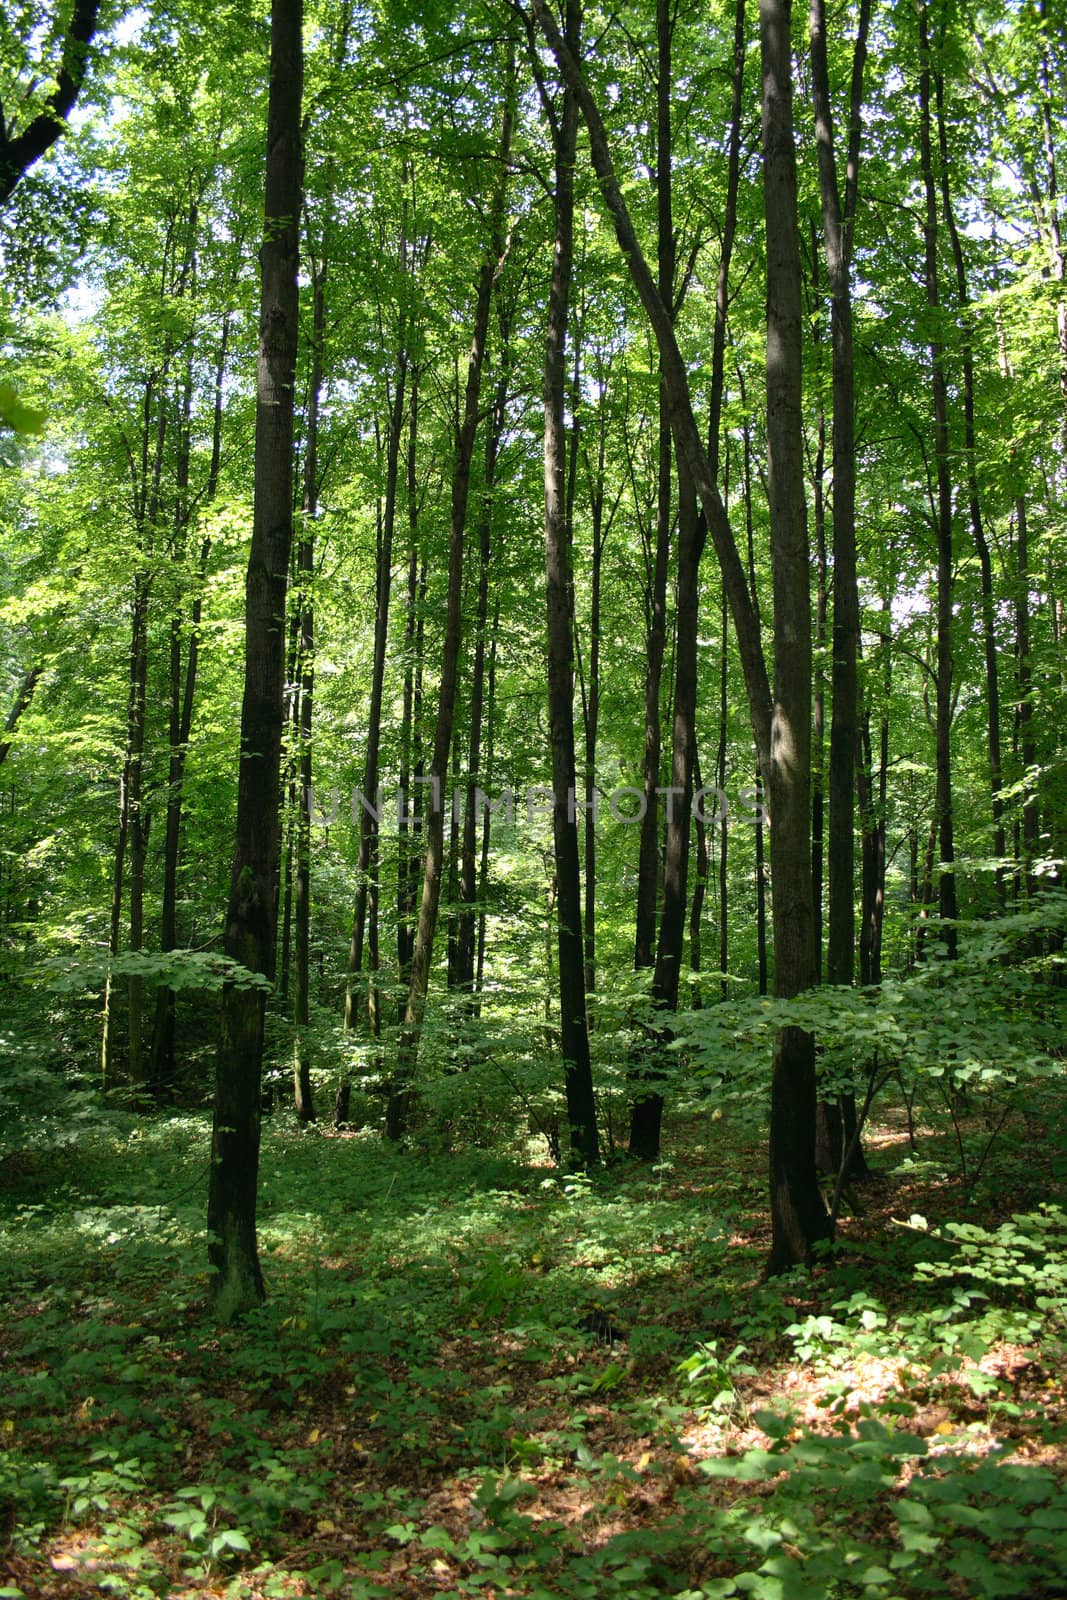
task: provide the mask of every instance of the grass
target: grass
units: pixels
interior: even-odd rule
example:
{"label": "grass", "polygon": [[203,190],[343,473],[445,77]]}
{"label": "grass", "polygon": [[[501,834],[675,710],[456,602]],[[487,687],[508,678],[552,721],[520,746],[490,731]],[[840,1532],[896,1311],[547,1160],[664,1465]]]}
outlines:
{"label": "grass", "polygon": [[1022,1596],[1042,1600],[1067,1594],[1067,1412],[1063,1384],[1067,1313],[1067,1219],[1050,1206],[1063,1115],[1051,1098],[1037,1125],[1009,1122],[973,1193],[953,1178],[951,1137],[927,1129],[913,1158],[892,1112],[871,1139],[876,1176],[834,1250],[812,1273],[761,1284],[766,1238],[761,1152],[725,1121],[681,1119],[667,1129],[671,1161],[651,1170],[620,1164],[591,1182],[538,1163],[485,1153],[398,1153],[370,1135],[294,1130],[280,1114],[265,1127],[260,1223],[269,1304],[239,1328],[220,1331],[207,1320],[203,1214],[209,1128],[202,1119],[110,1117],[61,1153],[28,1150],[0,1165],[0,1281],[8,1307],[0,1332],[0,1596],[234,1596],[504,1596],[567,1600],[657,1597]]}

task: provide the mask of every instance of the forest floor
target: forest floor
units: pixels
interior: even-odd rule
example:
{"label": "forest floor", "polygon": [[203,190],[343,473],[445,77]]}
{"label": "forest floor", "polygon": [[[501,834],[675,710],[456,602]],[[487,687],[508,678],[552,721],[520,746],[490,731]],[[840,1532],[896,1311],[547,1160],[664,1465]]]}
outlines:
{"label": "forest floor", "polygon": [[974,1186],[962,1183],[951,1136],[921,1127],[914,1155],[896,1114],[871,1129],[872,1178],[841,1225],[838,1245],[813,1272],[761,1283],[768,1238],[763,1151],[724,1120],[694,1117],[669,1123],[662,1166],[614,1165],[593,1181],[562,1175],[531,1147],[524,1161],[471,1150],[397,1152],[370,1135],[296,1130],[281,1111],[264,1128],[260,1226],[269,1303],[241,1326],[220,1331],[206,1319],[203,1227],[208,1128],[202,1117],[113,1118],[87,1126],[67,1149],[28,1149],[0,1163],[0,1372],[0,1595],[66,1600],[102,1592],[122,1597],[471,1596],[608,1600],[753,1595],[773,1600],[940,1596],[1067,1597],[1067,1215],[1051,1204],[1065,1177],[1063,1105],[1006,1123]]}

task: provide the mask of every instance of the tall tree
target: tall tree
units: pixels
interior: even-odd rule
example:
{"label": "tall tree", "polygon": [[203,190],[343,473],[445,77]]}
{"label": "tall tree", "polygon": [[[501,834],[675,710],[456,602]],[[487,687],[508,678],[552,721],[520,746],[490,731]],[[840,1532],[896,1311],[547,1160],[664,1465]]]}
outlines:
{"label": "tall tree", "polygon": [[932,54],[927,0],[920,0],[918,8],[920,159],[925,202],[923,232],[926,300],[930,315],[929,343],[933,415],[936,493],[933,510],[937,554],[936,663],[936,809],[939,867],[938,907],[948,953],[955,954],[957,903],[952,785],[951,744],[953,709],[953,497],[949,445],[947,360],[942,335],[938,259],[938,225],[937,186],[933,150]]}
{"label": "tall tree", "polygon": [[[765,207],[768,217],[768,402],[776,433],[776,479],[772,500],[772,556],[774,587],[775,694],[773,702],[747,579],[693,411],[687,374],[671,321],[640,244],[616,174],[602,117],[581,71],[544,0],[531,0],[532,10],[568,85],[574,89],[589,133],[593,163],[624,259],[656,338],[670,402],[673,436],[697,490],[719,562],[736,632],[759,759],[770,800],[773,913],[777,994],[788,998],[810,985],[815,971],[809,845],[811,651],[800,400],[800,286],[788,4],[762,0]],[[828,1233],[828,1222],[814,1166],[815,1075],[813,1039],[799,1029],[786,1029],[777,1044],[772,1085],[772,1271],[809,1258],[814,1244]]]}
{"label": "tall tree", "polygon": [[[555,869],[561,1042],[572,1157],[586,1168],[599,1161],[599,1144],[590,1060],[585,986],[576,795],[573,647],[574,626],[571,533],[567,515],[567,442],[564,416],[566,392],[566,340],[574,254],[574,171],[579,111],[573,89],[565,86],[561,113],[553,128],[555,148],[555,238],[546,335],[544,378],[544,470],[548,696],[553,788],[552,814]],[[565,37],[571,50],[578,50],[581,10],[578,0],[566,0]]]}
{"label": "tall tree", "polygon": [[247,978],[231,980],[224,988],[216,1072],[207,1221],[214,1310],[226,1322],[263,1301],[265,1290],[257,1251],[256,1222],[265,987],[254,979],[271,976],[274,962],[277,881],[280,855],[279,800],[285,654],[285,599],[293,528],[294,404],[299,312],[298,295],[299,231],[303,182],[302,122],[303,0],[272,0],[264,223],[260,253],[261,284],[252,538],[245,593],[245,666],[234,856],[224,939],[225,953],[247,970]]}
{"label": "tall tree", "polygon": [[[860,625],[856,540],[856,466],[851,264],[859,172],[863,81],[872,0],[861,0],[852,64],[843,197],[839,180],[827,48],[825,0],[811,0],[809,19],[812,92],[824,241],[831,301],[832,388],[832,547],[833,551],[832,700],[829,771],[829,873],[827,975],[830,984],[851,985],[855,975],[855,831],[856,759],[859,739],[858,668]],[[835,1171],[843,1154],[842,1125],[855,1128],[854,1096],[848,1091],[820,1107]],[[850,1140],[852,1176],[858,1176],[865,1166],[857,1141]]]}

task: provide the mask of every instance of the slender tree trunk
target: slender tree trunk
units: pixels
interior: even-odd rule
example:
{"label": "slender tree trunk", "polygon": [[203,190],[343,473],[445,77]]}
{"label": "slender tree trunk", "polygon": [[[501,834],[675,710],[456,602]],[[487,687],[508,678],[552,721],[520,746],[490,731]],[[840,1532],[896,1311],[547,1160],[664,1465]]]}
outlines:
{"label": "slender tree trunk", "polygon": [[6,759],[12,746],[13,738],[21,718],[31,703],[38,684],[43,672],[43,664],[35,663],[24,673],[10,711],[4,723],[4,737],[0,742],[0,766]]}
{"label": "slender tree trunk", "polygon": [[1030,634],[1030,575],[1028,518],[1025,496],[1019,495],[1016,500],[1015,519],[1015,543],[1016,561],[1014,614],[1017,685],[1016,719],[1024,785],[1021,838],[1022,856],[1028,892],[1034,889],[1033,865],[1039,855],[1040,827],[1036,782],[1037,753],[1033,717],[1033,691]]}
{"label": "slender tree trunk", "polygon": [[417,406],[418,389],[416,368],[412,386],[408,454],[409,551],[405,635],[405,665],[398,793],[401,813],[397,875],[397,951],[398,975],[401,986],[409,986],[413,950],[418,858],[413,844],[421,829],[422,784],[423,771],[421,729],[423,629],[423,605],[426,588],[425,562],[420,566],[417,519],[416,470]]}
{"label": "slender tree trunk", "polygon": [[[692,760],[695,749],[698,666],[699,569],[707,532],[707,519],[698,513],[698,500],[688,460],[678,440],[678,562],[671,782],[668,795],[662,907],[652,992],[655,1005],[667,1013],[677,1009],[684,939],[692,792]],[[718,269],[709,426],[711,475],[717,476],[729,279],[739,182],[743,74],[744,6],[737,5],[727,196]],[[671,202],[671,51],[673,15],[669,0],[657,0],[659,112],[658,181],[661,296],[673,299],[674,253]],[[629,1154],[652,1160],[659,1155],[663,1102],[661,1093],[650,1090],[635,1100],[631,1115]]]}
{"label": "slender tree trunk", "polygon": [[[109,956],[116,957],[120,949],[126,861],[131,849],[134,816],[140,817],[142,764],[144,747],[147,656],[147,615],[151,578],[145,569],[135,572],[132,599],[125,753],[119,787],[119,818],[113,870],[109,930]],[[109,974],[105,984],[101,1056],[101,1084],[106,1089],[112,1087],[116,1076],[116,1027],[114,985]],[[131,1048],[125,1074],[133,1080],[133,1053]],[[136,996],[130,993],[132,1013],[136,1015]],[[143,829],[138,821],[138,833],[143,840]],[[141,947],[134,945],[131,933],[130,949]],[[143,845],[141,868],[143,875]]]}
{"label": "slender tree trunk", "polygon": [[480,394],[494,278],[504,254],[504,228],[507,187],[506,178],[513,124],[514,62],[509,57],[500,147],[501,175],[494,200],[489,252],[480,272],[462,418],[457,433],[453,473],[445,634],[431,768],[431,790],[425,812],[425,854],[421,899],[411,963],[411,978],[397,1055],[396,1075],[387,1104],[387,1134],[398,1140],[404,1133],[412,1103],[412,1086],[429,985],[443,868],[445,785],[447,781],[462,634],[463,559],[471,470],[480,403]]}
{"label": "slender tree trunk", "polygon": [[[758,994],[767,995],[769,988],[769,972],[767,926],[767,873],[764,807],[765,790],[762,770],[758,765],[754,776],[756,813],[754,851],[754,867],[756,910],[757,979]],[[755,560],[753,502],[752,446],[750,428],[746,419],[742,432],[743,454],[742,460],[746,533],[747,575],[756,625],[760,627],[759,596]]]}
{"label": "slender tree trunk", "polygon": [[860,982],[865,986],[880,983],[882,978],[881,956],[885,903],[886,849],[886,811],[889,759],[889,711],[892,682],[892,655],[890,644],[892,619],[889,596],[883,598],[882,617],[882,702],[879,717],[879,764],[877,794],[874,787],[870,708],[865,710],[861,728],[861,748],[857,776],[862,835],[860,954]]}
{"label": "slender tree trunk", "polygon": [[[826,423],[824,407],[820,398],[818,414],[813,516],[816,545],[816,578],[815,655],[813,689],[812,828],[812,859],[813,909],[815,925],[816,981],[822,983],[825,822],[825,681],[824,654],[826,639],[828,584],[824,477],[825,467]],[[817,243],[813,224],[812,254],[813,292],[818,302]],[[818,344],[819,317],[817,312],[813,321]]]}
{"label": "slender tree trunk", "polygon": [[455,988],[466,995],[474,993],[476,964],[476,904],[478,896],[478,793],[482,786],[482,738],[485,715],[486,664],[489,611],[489,584],[492,561],[492,519],[498,455],[505,421],[510,369],[506,321],[501,317],[502,352],[485,451],[485,481],[479,528],[479,559],[468,751],[459,873],[459,910],[456,919]]}
{"label": "slender tree trunk", "polygon": [[727,975],[729,968],[729,903],[728,890],[729,832],[728,807],[723,801],[726,791],[728,728],[728,691],[727,608],[723,597],[721,616],[722,633],[720,671],[719,738],[716,762],[716,781],[719,792],[719,848],[718,871],[719,926],[718,955],[720,974],[720,999],[727,1000],[729,993]]}
{"label": "slender tree trunk", "polygon": [[[549,297],[544,376],[544,460],[548,703],[552,753],[553,817],[561,1049],[563,1058],[571,1152],[574,1162],[588,1168],[600,1159],[589,1049],[583,958],[580,869],[576,809],[576,771],[573,708],[573,582],[571,566],[571,531],[567,516],[567,444],[565,427],[566,339],[573,264],[574,195],[573,190],[578,107],[572,91],[565,88],[562,111],[556,132],[554,261]],[[575,0],[567,0],[567,42],[577,50],[580,9]]]}
{"label": "slender tree trunk", "polygon": [[[832,526],[834,584],[833,597],[832,709],[829,773],[829,869],[827,975],[830,984],[851,986],[855,975],[855,828],[856,760],[859,737],[858,670],[860,627],[855,524],[856,478],[854,410],[854,374],[851,287],[852,234],[858,183],[864,72],[871,0],[861,0],[851,79],[844,197],[839,184],[827,53],[825,0],[811,0],[809,15],[812,89],[824,239],[831,299],[833,493]],[[833,1114],[823,1108],[834,1171],[839,1170],[843,1150],[841,1130],[856,1123],[853,1092],[847,1088],[837,1096]],[[866,1174],[866,1161],[857,1143],[847,1174],[856,1178]]]}
{"label": "slender tree trunk", "polygon": [[596,991],[597,828],[597,754],[600,701],[601,599],[604,542],[604,437],[602,429],[598,443],[598,467],[592,502],[588,684],[584,707],[584,746],[585,768],[584,799],[584,982],[587,995]]}
{"label": "slender tree trunk", "polygon": [[[161,918],[161,951],[168,952],[177,946],[177,898],[185,772],[198,673],[203,591],[211,548],[211,536],[204,536],[200,548],[195,589],[191,606],[184,674],[182,670],[182,627],[179,615],[172,619],[170,673],[170,743]],[[174,991],[164,984],[157,991],[151,1079],[156,1096],[168,1094],[175,1077],[176,1005]],[[229,312],[224,318],[215,370],[210,464],[200,504],[208,507],[216,495],[220,471],[223,412],[223,392],[231,318]],[[180,454],[176,476],[178,484],[176,520],[183,534],[189,516],[187,503],[191,408],[188,403],[184,408],[184,449]],[[191,403],[191,388],[187,381],[186,396]]]}
{"label": "slender tree trunk", "polygon": [[[480,1016],[484,980],[487,938],[487,902],[491,829],[491,809],[486,806],[482,820],[478,874],[478,915],[475,982],[476,1004],[475,1015]],[[500,611],[499,595],[495,600],[487,678],[486,713],[486,755],[485,759],[487,783],[492,783],[494,772],[494,738],[496,695],[496,668]]]}
{"label": "slender tree trunk", "polygon": [[363,776],[356,892],[350,944],[344,1015],[345,1031],[355,1028],[361,986],[369,884],[372,869],[377,872],[377,804],[382,706],[388,643],[388,622],[391,591],[392,553],[398,490],[400,453],[402,441],[408,357],[402,337],[398,358],[396,381],[390,407],[386,451],[386,482],[376,569],[374,650],[366,751]]}
{"label": "slender tree trunk", "polygon": [[982,603],[982,630],[986,677],[987,738],[994,856],[998,862],[996,880],[998,898],[1002,903],[1005,897],[1006,834],[1003,818],[1003,784],[1000,725],[1000,699],[995,600],[991,553],[984,525],[978,481],[974,361],[968,310],[970,299],[964,255],[952,205],[948,144],[945,118],[943,73],[934,74],[941,201],[954,264],[963,335],[962,352],[964,414],[964,441],[967,470],[967,496],[971,535],[979,563]]}
{"label": "slender tree trunk", "polygon": [[224,988],[216,1077],[208,1208],[209,1260],[215,1274],[212,1293],[215,1315],[227,1322],[262,1301],[265,1291],[255,1242],[265,987],[253,983],[256,975],[270,979],[275,950],[276,889],[279,857],[279,791],[285,652],[285,598],[293,520],[293,410],[298,330],[298,265],[303,176],[301,113],[303,69],[302,0],[272,0],[264,237],[260,248],[261,306],[255,442],[253,531],[246,590],[245,680],[232,885],[224,939],[225,954],[248,970],[244,981],[232,981]]}
{"label": "slender tree trunk", "polygon": [[297,557],[298,605],[301,674],[298,749],[298,806],[296,814],[294,910],[295,936],[294,1057],[293,1063],[294,1107],[298,1122],[305,1124],[316,1120],[311,1077],[311,1056],[309,1040],[310,1006],[311,854],[311,819],[313,764],[312,744],[315,664],[314,600],[315,532],[319,491],[318,440],[326,311],[327,242],[324,232],[321,263],[312,266],[312,329],[301,526]]}
{"label": "slender tree trunk", "polygon": [[937,616],[936,727],[936,805],[939,851],[939,911],[948,955],[955,956],[957,903],[953,819],[951,741],[953,672],[953,525],[952,486],[949,461],[948,387],[943,346],[937,329],[940,314],[937,199],[932,147],[930,49],[927,0],[918,0],[919,62],[918,92],[920,119],[920,156],[925,199],[924,244],[926,296],[934,331],[930,341],[936,470]]}

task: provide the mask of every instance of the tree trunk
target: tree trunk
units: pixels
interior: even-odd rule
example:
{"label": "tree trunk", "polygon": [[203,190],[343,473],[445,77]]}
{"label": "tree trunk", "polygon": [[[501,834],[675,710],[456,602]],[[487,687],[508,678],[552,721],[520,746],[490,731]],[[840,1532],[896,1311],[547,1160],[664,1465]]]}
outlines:
{"label": "tree trunk", "polygon": [[1015,522],[1015,547],[1016,559],[1014,615],[1017,686],[1016,722],[1024,785],[1021,847],[1027,891],[1032,892],[1035,885],[1033,867],[1040,850],[1040,826],[1036,782],[1037,753],[1033,719],[1033,693],[1030,636],[1030,575],[1028,518],[1025,497],[1020,494],[1016,499]]}
{"label": "tree trunk", "polygon": [[42,663],[34,663],[23,676],[10,711],[4,723],[4,737],[0,742],[0,766],[5,761],[11,749],[14,735],[21,717],[31,703],[43,670]]}
{"label": "tree trunk", "polygon": [[[484,983],[487,931],[486,899],[489,880],[489,860],[491,825],[491,812],[487,805],[482,820],[478,873],[478,912],[475,979],[474,985],[477,999],[474,1015],[479,1016]],[[487,676],[486,711],[486,752],[485,761],[487,785],[493,781],[493,737],[495,724],[496,684],[496,666],[500,605],[499,594],[495,601]]]}
{"label": "tree trunk", "polygon": [[[851,266],[852,244],[859,167],[863,81],[871,0],[861,0],[851,79],[844,199],[839,186],[827,52],[825,0],[812,0],[809,13],[813,102],[824,240],[831,302],[832,385],[833,399],[832,442],[833,646],[831,677],[832,703],[829,773],[828,900],[827,980],[834,985],[851,986],[855,973],[855,774],[859,735],[858,672],[860,625],[855,526],[856,484]],[[838,1098],[837,1117],[824,1115],[837,1171],[842,1153],[833,1129],[856,1123],[853,1092],[847,1088]],[[857,1143],[847,1176],[865,1176],[866,1161]]]}
{"label": "tree trunk", "polygon": [[[671,323],[639,243],[614,170],[603,122],[575,59],[566,46],[546,0],[530,0],[535,16],[568,85],[574,90],[588,129],[594,165],[627,267],[655,333],[671,407],[673,435],[697,488],[729,597],[761,770],[767,777],[773,824],[771,835],[777,992],[786,998],[811,983],[814,967],[809,840],[811,654],[808,559],[804,513],[800,396],[800,315],[799,256],[796,238],[796,180],[791,103],[788,5],[763,0],[760,25],[766,60],[764,99],[768,108],[765,167],[768,194],[769,405],[772,462],[772,544],[774,555],[776,693],[772,704],[757,623],[744,570],[692,409],[688,379]],[[772,1113],[772,1207],[777,1223],[771,1266],[809,1257],[813,1243],[827,1235],[827,1219],[814,1168],[815,1087],[812,1037],[792,1029],[776,1051]]]}
{"label": "tree trunk", "polygon": [[[172,619],[170,670],[170,749],[165,830],[161,919],[161,951],[170,952],[177,946],[177,899],[185,771],[198,672],[203,590],[211,547],[210,536],[201,542],[197,574],[197,584],[190,611],[189,634],[183,682],[182,667],[181,618]],[[151,1080],[156,1097],[167,1095],[174,1080],[176,1015],[174,990],[163,984],[157,991]],[[220,472],[224,381],[231,316],[225,315],[215,371],[211,458],[201,504],[207,507],[215,497]],[[183,531],[188,518],[189,411],[186,407],[183,431],[184,447],[178,460],[176,521]]]}
{"label": "tree trunk", "polygon": [[479,559],[467,766],[459,871],[459,905],[455,933],[454,987],[467,996],[474,992],[476,961],[476,905],[478,894],[478,798],[482,785],[482,737],[485,720],[485,693],[490,576],[492,553],[492,518],[498,454],[505,422],[510,366],[506,319],[500,316],[503,345],[485,452],[485,482],[479,529]]}
{"label": "tree trunk", "polygon": [[954,263],[962,336],[964,419],[964,442],[967,467],[967,497],[972,540],[979,562],[982,603],[982,629],[987,691],[987,737],[993,843],[993,852],[997,861],[996,882],[998,898],[1002,903],[1005,897],[1006,834],[1003,818],[1000,698],[992,560],[982,514],[977,472],[974,359],[967,308],[970,300],[963,249],[952,206],[948,145],[945,119],[943,74],[938,70],[934,78],[942,207]]}
{"label": "tree trunk", "polygon": [[315,668],[314,603],[315,526],[319,491],[318,438],[325,324],[325,286],[328,267],[325,229],[320,263],[312,266],[312,329],[301,526],[297,562],[301,676],[298,745],[298,807],[296,812],[294,910],[295,938],[294,1055],[293,1063],[294,1109],[298,1122],[305,1124],[316,1120],[312,1087],[309,1038],[310,1010],[311,819],[313,764],[312,736]]}
{"label": "tree trunk", "polygon": [[421,898],[411,964],[411,980],[402,1023],[395,1074],[387,1106],[387,1135],[394,1140],[403,1136],[412,1104],[412,1087],[427,997],[441,887],[444,838],[444,807],[462,635],[463,558],[472,460],[479,414],[480,392],[494,279],[503,256],[507,177],[513,123],[514,61],[509,57],[500,146],[501,175],[494,198],[488,253],[480,272],[462,419],[457,434],[453,473],[445,633],[430,779],[430,793],[424,820],[425,852]]}
{"label": "tree trunk", "polygon": [[[200,660],[200,618],[203,608],[203,586],[211,550],[211,538],[202,540],[197,568],[197,583],[189,617],[189,647],[182,681],[182,623],[177,613],[171,621],[170,680],[170,759],[166,781],[166,831],[163,840],[163,899],[160,920],[160,947],[165,953],[178,947],[178,868],[181,857],[181,827],[187,756]],[[174,1028],[174,989],[162,983],[155,994],[155,1023],[152,1032],[152,1090],[158,1098],[169,1093],[174,1081]],[[226,354],[229,344],[230,314],[225,315],[214,376],[214,402],[211,423],[211,459],[202,499],[203,506],[210,506],[218,487],[222,458],[222,383],[226,377]],[[176,508],[174,514],[176,538],[183,548],[189,509],[190,404],[193,392],[187,379],[176,482]]]}
{"label": "tree trunk", "polygon": [[255,440],[253,530],[246,588],[245,679],[232,884],[224,937],[225,954],[248,970],[245,981],[232,981],[224,987],[216,1077],[207,1222],[215,1315],[227,1322],[262,1301],[265,1293],[255,1240],[265,988],[252,982],[254,975],[271,977],[275,947],[276,889],[279,858],[279,791],[285,651],[285,599],[293,521],[293,410],[298,330],[298,257],[303,178],[301,115],[303,67],[302,0],[272,0],[264,233],[260,248],[261,304]]}
{"label": "tree trunk", "polygon": [[[767,257],[767,403],[768,481],[774,602],[774,711],[769,783],[776,996],[789,999],[812,985],[816,973],[810,863],[811,630],[802,425],[801,273],[797,227],[797,188],[792,97],[789,0],[760,0],[764,190]],[[768,1272],[773,1274],[810,1259],[812,1246],[830,1231],[814,1163],[815,1105],[815,1041],[812,1035],[794,1026],[781,1029],[774,1050],[770,1137],[772,1239]]]}
{"label": "tree trunk", "polygon": [[[588,1039],[581,915],[581,890],[576,809],[576,770],[573,711],[573,582],[571,566],[571,531],[567,516],[567,446],[564,417],[566,373],[565,351],[573,259],[574,194],[573,189],[578,107],[571,89],[564,89],[563,109],[556,129],[554,262],[549,296],[544,375],[544,463],[548,706],[552,754],[553,818],[561,1046],[572,1159],[585,1168],[599,1162],[599,1148]],[[567,38],[572,49],[577,49],[580,9],[575,0],[567,0]]]}
{"label": "tree trunk", "polygon": [[956,952],[955,920],[957,915],[951,760],[953,661],[952,617],[953,595],[953,523],[952,488],[949,461],[948,390],[943,346],[938,332],[939,300],[937,199],[931,136],[930,52],[927,0],[919,0],[918,17],[920,67],[918,85],[920,120],[920,156],[925,199],[924,248],[926,294],[933,329],[930,350],[936,464],[937,628],[936,714],[936,813],[938,825],[939,865],[938,906],[946,948],[951,958]]}
{"label": "tree trunk", "polygon": [[[699,569],[707,532],[707,519],[699,514],[697,496],[686,454],[679,448],[678,473],[678,561],[671,781],[668,792],[662,907],[651,996],[657,1008],[670,1013],[677,1009],[684,939],[692,792],[692,762],[695,749],[698,666]],[[710,473],[717,475],[729,277],[739,181],[744,48],[744,7],[737,6],[733,90],[727,193],[718,271],[709,426],[711,446]],[[658,172],[660,248],[660,294],[673,301],[674,254],[671,203],[671,37],[674,17],[668,0],[657,0],[659,112]],[[664,1098],[655,1090],[636,1098],[631,1115],[629,1154],[645,1159],[658,1158]]]}
{"label": "tree trunk", "polygon": [[360,837],[356,871],[357,883],[350,944],[344,1015],[345,1032],[355,1028],[361,987],[370,872],[377,871],[377,801],[382,707],[388,640],[388,623],[391,588],[392,551],[398,490],[400,452],[402,440],[408,356],[403,337],[398,355],[396,384],[390,407],[386,451],[386,484],[376,568],[374,649],[371,690],[359,823]]}
{"label": "tree trunk", "polygon": [[401,813],[397,875],[397,950],[398,976],[401,986],[409,986],[413,951],[418,859],[414,846],[422,823],[423,769],[421,727],[423,637],[423,607],[426,589],[426,562],[420,564],[417,527],[418,505],[416,494],[417,368],[413,375],[408,456],[408,491],[410,534],[405,634],[405,664],[398,792]]}

